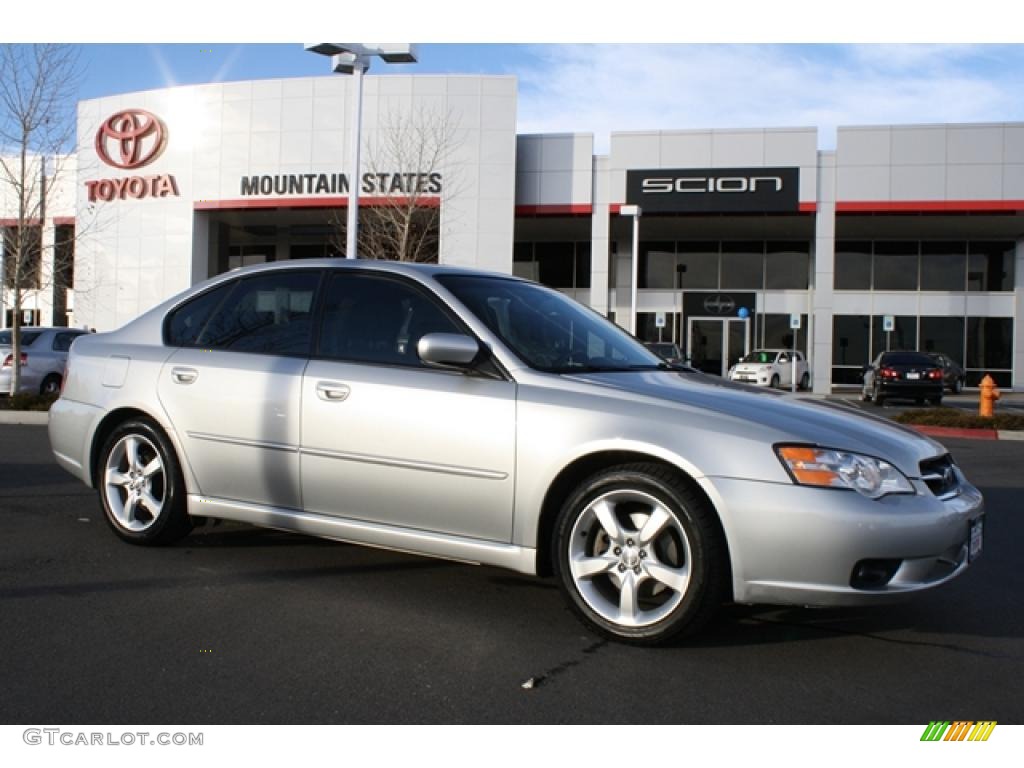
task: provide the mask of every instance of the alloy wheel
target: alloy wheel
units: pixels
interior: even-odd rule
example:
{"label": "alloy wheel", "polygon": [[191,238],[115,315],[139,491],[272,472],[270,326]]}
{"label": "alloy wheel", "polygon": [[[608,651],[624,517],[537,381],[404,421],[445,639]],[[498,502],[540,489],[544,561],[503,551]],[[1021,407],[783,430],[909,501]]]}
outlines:
{"label": "alloy wheel", "polygon": [[108,455],[104,471],[104,491],[109,508],[117,524],[129,531],[136,532],[145,531],[155,523],[163,510],[166,499],[167,487],[165,467],[156,446],[147,438],[136,433],[123,436],[114,446]]}
{"label": "alloy wheel", "polygon": [[637,628],[652,625],[670,615],[682,602],[690,585],[692,556],[690,541],[678,518],[666,505],[651,495],[637,490],[615,490],[597,497],[585,507],[573,526],[569,546],[569,568],[576,590],[590,609],[609,622],[622,627]]}

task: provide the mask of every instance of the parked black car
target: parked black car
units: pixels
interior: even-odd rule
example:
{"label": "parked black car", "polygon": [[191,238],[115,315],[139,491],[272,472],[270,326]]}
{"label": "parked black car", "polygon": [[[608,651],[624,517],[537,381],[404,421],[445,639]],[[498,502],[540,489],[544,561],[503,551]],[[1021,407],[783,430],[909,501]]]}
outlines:
{"label": "parked black car", "polygon": [[914,351],[889,351],[879,355],[871,365],[865,367],[863,376],[862,401],[872,401],[881,406],[887,398],[900,398],[913,399],[919,404],[929,401],[936,405],[941,405],[944,389],[943,370],[930,354]]}
{"label": "parked black car", "polygon": [[953,394],[959,394],[963,389],[965,385],[966,374],[963,368],[956,362],[947,355],[943,353],[931,353],[930,355],[938,364],[942,370],[943,376],[944,386],[950,390]]}

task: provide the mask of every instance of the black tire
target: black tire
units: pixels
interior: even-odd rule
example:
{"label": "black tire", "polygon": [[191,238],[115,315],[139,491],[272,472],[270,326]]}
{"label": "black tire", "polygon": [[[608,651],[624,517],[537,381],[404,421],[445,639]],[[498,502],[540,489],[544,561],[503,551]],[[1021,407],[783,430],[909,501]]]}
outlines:
{"label": "black tire", "polygon": [[44,396],[51,395],[58,395],[60,392],[62,377],[58,374],[51,374],[45,377],[40,386],[40,395]]}
{"label": "black tire", "polygon": [[780,383],[780,378],[778,374],[772,376],[770,383],[770,388],[775,389],[779,387]]}
{"label": "black tire", "polygon": [[[553,531],[554,570],[569,606],[585,624],[607,637],[637,645],[655,645],[701,630],[729,595],[730,571],[725,539],[713,508],[687,486],[674,470],[658,464],[637,463],[613,467],[595,474],[583,482],[564,504]],[[647,543],[643,542],[644,523],[656,517],[665,521]],[[601,571],[588,575],[579,573],[583,561],[598,564]],[[610,536],[603,520],[611,513],[619,536]],[[624,598],[626,584],[635,585],[629,589],[630,602]],[[632,621],[628,617],[627,603],[633,606]],[[605,507],[601,519],[595,509]]]}
{"label": "black tire", "polygon": [[806,371],[802,376],[799,383],[799,389],[803,391],[807,391],[810,386],[810,382],[809,375]]}
{"label": "black tire", "polygon": [[[96,468],[97,488],[106,519],[118,537],[134,544],[155,546],[171,544],[187,535],[193,527],[187,511],[186,489],[181,469],[172,445],[161,429],[147,418],[136,418],[120,424],[107,438],[98,455]],[[145,496],[158,503],[155,512]],[[145,471],[158,464],[158,468],[147,477]],[[135,463],[129,459],[134,444]]]}

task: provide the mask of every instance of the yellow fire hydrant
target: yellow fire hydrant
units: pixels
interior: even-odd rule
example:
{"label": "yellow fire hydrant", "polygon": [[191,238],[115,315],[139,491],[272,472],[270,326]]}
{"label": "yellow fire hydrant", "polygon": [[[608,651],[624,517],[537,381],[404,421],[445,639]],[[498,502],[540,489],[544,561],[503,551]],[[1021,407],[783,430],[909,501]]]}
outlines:
{"label": "yellow fire hydrant", "polygon": [[981,392],[979,406],[979,415],[984,418],[992,418],[994,413],[994,407],[995,401],[999,400],[1001,395],[1000,391],[990,375],[986,375],[980,382],[980,388]]}

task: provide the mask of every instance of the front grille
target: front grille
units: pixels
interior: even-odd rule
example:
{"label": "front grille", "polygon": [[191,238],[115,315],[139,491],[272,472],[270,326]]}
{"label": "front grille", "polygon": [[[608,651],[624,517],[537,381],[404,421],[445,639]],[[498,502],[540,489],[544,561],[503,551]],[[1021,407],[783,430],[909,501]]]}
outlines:
{"label": "front grille", "polygon": [[959,483],[953,460],[949,454],[920,462],[921,478],[936,497],[947,498],[954,496],[959,492]]}

